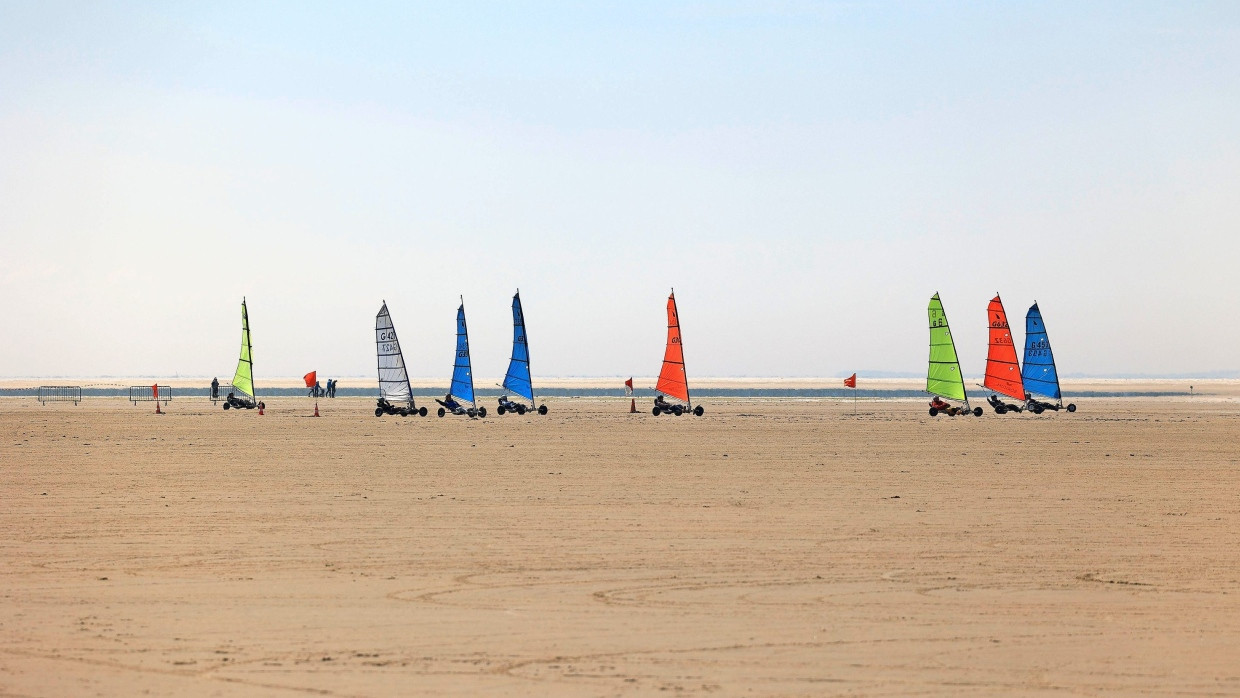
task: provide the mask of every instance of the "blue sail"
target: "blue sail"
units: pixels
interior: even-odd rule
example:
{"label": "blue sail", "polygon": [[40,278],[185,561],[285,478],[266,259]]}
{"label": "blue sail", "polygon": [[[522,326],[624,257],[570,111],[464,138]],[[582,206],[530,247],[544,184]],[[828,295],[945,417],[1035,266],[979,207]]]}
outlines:
{"label": "blue sail", "polygon": [[1062,398],[1054,358],[1039,308],[1036,301],[1027,313],[1024,359],[1022,374],[1025,389],[1029,392],[1049,397],[1057,400]]}
{"label": "blue sail", "polygon": [[466,402],[474,403],[474,389],[469,351],[468,338],[463,302],[458,309],[457,320],[457,337],[455,361],[450,392],[453,397]]}
{"label": "blue sail", "polygon": [[525,399],[534,402],[531,375],[529,365],[529,357],[525,326],[519,292],[513,296],[512,310],[513,314],[514,334],[512,353],[509,366],[503,384],[504,388]]}

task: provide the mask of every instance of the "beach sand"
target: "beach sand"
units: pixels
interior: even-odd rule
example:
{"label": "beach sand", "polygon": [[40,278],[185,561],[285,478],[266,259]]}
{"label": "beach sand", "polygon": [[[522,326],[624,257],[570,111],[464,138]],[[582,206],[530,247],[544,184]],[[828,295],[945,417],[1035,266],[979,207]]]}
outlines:
{"label": "beach sand", "polygon": [[554,400],[548,417],[374,418],[370,399],[321,400],[318,420],[308,399],[270,399],[266,414],[225,412],[201,399],[174,399],[163,416],[114,398],[61,406],[11,398],[0,400],[0,696],[258,695],[262,696],[738,694],[817,695],[1240,695],[1240,408],[1234,399],[1080,400],[1078,413],[931,419],[920,401],[862,402],[855,417],[848,401],[708,401],[706,418],[628,414],[628,400]]}

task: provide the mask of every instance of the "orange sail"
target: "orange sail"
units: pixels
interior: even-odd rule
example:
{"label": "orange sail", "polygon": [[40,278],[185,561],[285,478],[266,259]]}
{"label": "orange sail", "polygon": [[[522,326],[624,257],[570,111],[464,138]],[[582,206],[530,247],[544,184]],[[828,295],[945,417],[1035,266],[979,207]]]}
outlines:
{"label": "orange sail", "polygon": [[655,389],[662,394],[688,402],[689,396],[675,298],[673,292],[669,297],[667,305],[668,323],[668,329],[666,349],[661,371]]}
{"label": "orange sail", "polygon": [[990,302],[988,308],[989,332],[989,344],[984,385],[990,389],[1018,400],[1025,400],[1025,392],[1016,352],[1005,311],[999,296],[997,294]]}

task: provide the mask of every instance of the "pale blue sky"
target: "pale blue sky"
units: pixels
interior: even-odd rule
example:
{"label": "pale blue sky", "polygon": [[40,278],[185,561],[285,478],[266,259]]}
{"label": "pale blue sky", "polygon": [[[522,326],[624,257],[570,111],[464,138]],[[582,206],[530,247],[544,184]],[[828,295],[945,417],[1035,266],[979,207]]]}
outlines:
{"label": "pale blue sky", "polygon": [[926,358],[925,302],[941,292],[967,373],[981,373],[985,352],[985,305],[997,290],[1016,319],[1038,299],[1063,373],[1174,373],[1237,369],[1240,240],[1240,3],[496,3],[31,3],[0,0],[0,322],[0,375],[231,375],[238,341],[238,302],[249,296],[258,376],[373,373],[373,315],[386,298],[414,374],[448,379],[455,306],[464,293],[478,376],[502,376],[510,343],[509,298],[518,285],[525,300],[535,375],[652,375],[661,359],[667,288],[678,288],[690,375],[827,376],[855,370],[921,371]]}

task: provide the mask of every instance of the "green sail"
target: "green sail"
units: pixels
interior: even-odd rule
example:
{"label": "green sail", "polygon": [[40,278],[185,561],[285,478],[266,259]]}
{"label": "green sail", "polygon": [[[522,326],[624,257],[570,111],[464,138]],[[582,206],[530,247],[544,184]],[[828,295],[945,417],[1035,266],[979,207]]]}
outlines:
{"label": "green sail", "polygon": [[242,309],[242,338],[240,355],[236,371],[232,381],[233,390],[238,393],[242,393],[251,398],[255,397],[252,369],[252,355],[249,324],[245,300],[243,298]]}
{"label": "green sail", "polygon": [[942,303],[937,293],[930,300],[928,310],[930,337],[930,349],[926,391],[950,399],[968,401],[957,355]]}

